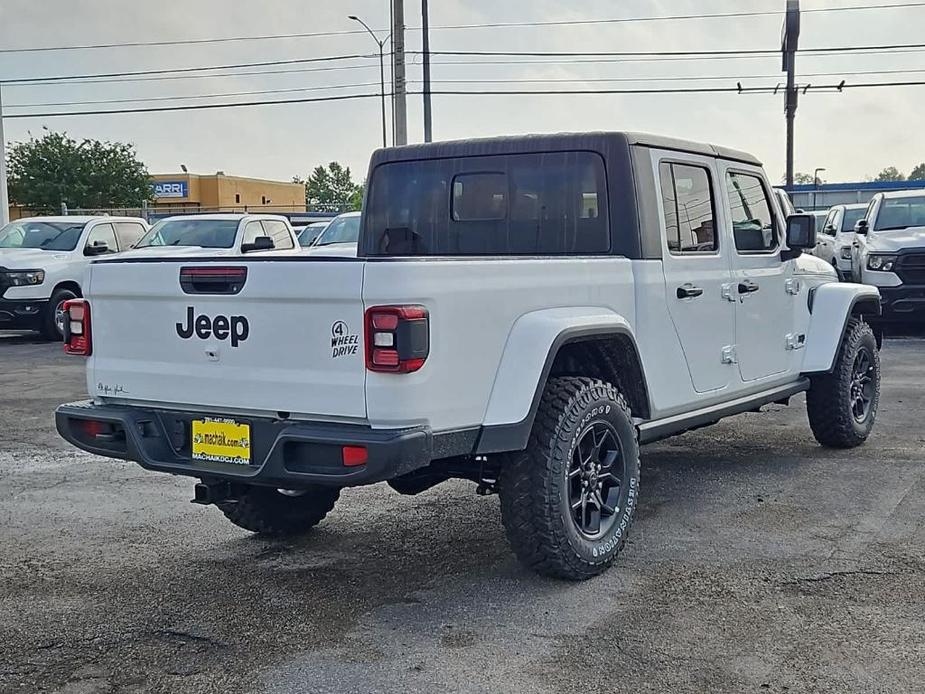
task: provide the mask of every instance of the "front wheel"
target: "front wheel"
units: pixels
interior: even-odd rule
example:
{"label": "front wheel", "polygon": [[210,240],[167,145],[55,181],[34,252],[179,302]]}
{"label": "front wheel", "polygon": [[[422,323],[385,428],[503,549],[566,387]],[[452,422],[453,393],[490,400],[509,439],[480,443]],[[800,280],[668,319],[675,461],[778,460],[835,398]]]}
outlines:
{"label": "front wheel", "polygon": [[291,491],[258,486],[247,486],[237,494],[236,500],[221,502],[216,505],[230,521],[240,527],[261,535],[281,537],[302,534],[318,524],[333,508],[339,496],[340,490],[336,488],[318,486],[303,490]]}
{"label": "front wheel", "polygon": [[64,322],[65,318],[63,308],[65,302],[77,298],[77,294],[68,289],[59,289],[53,293],[49,302],[42,320],[41,331],[43,337],[49,340],[59,341],[63,339],[64,331]]}
{"label": "front wheel", "polygon": [[502,520],[512,548],[522,563],[541,574],[572,580],[583,580],[606,571],[622,548],[634,517],[639,489],[639,453],[635,429],[627,403],[612,384],[584,377],[551,378],[543,393],[527,449],[503,460],[499,479]]}
{"label": "front wheel", "polygon": [[841,344],[831,373],[813,376],[810,389],[807,393],[807,409],[810,426],[817,441],[824,446],[839,448],[853,448],[866,441],[874,425],[879,402],[880,388],[880,362],[877,340],[873,331],[867,323],[856,319],[851,319]]}

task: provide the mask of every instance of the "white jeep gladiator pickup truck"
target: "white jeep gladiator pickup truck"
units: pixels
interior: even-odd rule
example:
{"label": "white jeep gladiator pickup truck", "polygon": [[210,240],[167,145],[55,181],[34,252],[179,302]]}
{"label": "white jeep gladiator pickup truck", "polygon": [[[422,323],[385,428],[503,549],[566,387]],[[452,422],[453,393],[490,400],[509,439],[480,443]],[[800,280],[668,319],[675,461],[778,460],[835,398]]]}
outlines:
{"label": "white jeep gladiator pickup truck", "polygon": [[166,258],[116,259],[94,262],[87,299],[68,304],[68,352],[87,355],[88,401],[60,406],[55,417],[60,435],[85,451],[138,462],[147,469],[200,478],[194,501],[216,505],[235,525],[269,536],[305,532],[330,512],[343,487],[386,481],[400,493],[416,494],[452,477],[472,480],[480,493],[500,492],[503,522],[516,555],[538,572],[569,579],[584,579],[607,569],[626,541],[640,492],[640,445],[805,393],[811,429],[822,445],[853,448],[868,438],[878,409],[880,368],[878,350],[866,319],[881,309],[874,287],[837,282],[832,266],[800,251],[815,246],[813,222],[807,214],[782,218],[760,163],[749,154],[707,145],[627,132],[515,137],[409,146],[376,151],[371,162],[357,257]]}
{"label": "white jeep gladiator pickup truck", "polygon": [[855,224],[855,236],[851,251],[851,278],[855,281],[877,286],[881,295],[882,311],[881,322],[919,320],[925,312],[925,190],[906,190],[876,194],[871,200],[864,217]]}
{"label": "white jeep gladiator pickup truck", "polygon": [[61,340],[63,328],[63,305],[67,300],[82,296],[87,271],[92,258],[124,252],[131,248],[149,230],[146,222],[139,218],[99,216],[58,216],[26,218],[14,221],[0,229],[0,329],[37,330],[49,339]]}

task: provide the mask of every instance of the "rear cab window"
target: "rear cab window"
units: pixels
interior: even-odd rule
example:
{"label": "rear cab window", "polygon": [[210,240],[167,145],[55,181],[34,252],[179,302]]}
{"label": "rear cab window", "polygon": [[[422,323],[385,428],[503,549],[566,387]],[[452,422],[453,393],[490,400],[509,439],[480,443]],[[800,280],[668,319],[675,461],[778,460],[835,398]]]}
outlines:
{"label": "rear cab window", "polygon": [[363,244],[368,256],[448,256],[469,255],[516,256],[574,254],[605,254],[611,249],[605,168],[601,155],[586,151],[547,152],[390,162],[378,165],[372,174],[365,215]]}
{"label": "rear cab window", "polygon": [[678,162],[662,161],[658,165],[668,249],[671,254],[714,253],[719,249],[716,228],[715,202],[713,198],[710,173],[708,169],[698,165]]}

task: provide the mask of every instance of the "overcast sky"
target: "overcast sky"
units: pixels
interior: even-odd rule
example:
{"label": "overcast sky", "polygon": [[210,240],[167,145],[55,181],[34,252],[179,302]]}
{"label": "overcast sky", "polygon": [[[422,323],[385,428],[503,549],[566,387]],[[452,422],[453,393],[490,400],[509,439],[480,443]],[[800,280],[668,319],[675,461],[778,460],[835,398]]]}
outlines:
{"label": "overcast sky", "polygon": [[[74,136],[132,142],[152,173],[176,172],[182,162],[193,172],[288,179],[334,159],[347,164],[362,178],[371,152],[381,141],[378,99],[185,112],[4,120],[7,141],[19,141],[48,127]],[[750,151],[763,160],[773,181],[780,181],[784,168],[784,124],[781,95],[687,94],[682,95],[434,96],[434,137],[442,139],[536,132],[630,129],[708,141]],[[358,29],[345,15],[358,14],[376,29],[388,25],[388,0],[160,0],[146,4],[121,0],[0,0],[0,49]],[[925,159],[925,87],[856,89],[839,94],[809,93],[801,98],[796,127],[796,170],[807,172],[825,166],[827,181],[861,180],[892,164],[905,172]],[[431,50],[618,51],[747,49],[779,47],[780,16],[549,27],[431,30]],[[782,80],[779,58],[511,65],[483,64],[447,65],[460,58],[436,56],[433,68],[434,88],[474,89],[517,88],[516,84],[448,83],[444,80],[567,79],[575,82],[519,84],[520,88],[569,88],[698,86],[773,85]],[[0,79],[186,67],[363,53],[378,50],[366,34],[164,47],[0,54]],[[347,89],[212,99],[227,101],[377,92],[378,60],[363,60],[284,67],[279,70],[357,65],[361,68],[180,80],[4,86],[5,113],[24,113],[15,104],[163,97],[373,83]],[[782,9],[785,0],[584,0],[580,3],[546,0],[430,0],[432,26],[472,23],[590,19]],[[925,6],[899,9],[804,14],[801,48],[922,42]],[[925,51],[874,55],[798,56],[798,73],[844,73],[848,81],[925,80]],[[728,80],[704,82],[584,82],[589,79],[730,76]],[[422,141],[421,96],[409,96],[409,141]],[[900,0],[803,0],[803,8],[895,3]],[[406,0],[406,24],[420,25],[420,0]],[[918,73],[851,76],[857,70],[922,70]],[[418,90],[421,71],[417,63],[409,68],[410,89]],[[801,83],[837,83],[841,77],[798,77]],[[420,30],[407,30],[407,48],[420,48]],[[133,108],[168,103],[162,101],[120,105]],[[42,112],[83,107],[47,106]]]}

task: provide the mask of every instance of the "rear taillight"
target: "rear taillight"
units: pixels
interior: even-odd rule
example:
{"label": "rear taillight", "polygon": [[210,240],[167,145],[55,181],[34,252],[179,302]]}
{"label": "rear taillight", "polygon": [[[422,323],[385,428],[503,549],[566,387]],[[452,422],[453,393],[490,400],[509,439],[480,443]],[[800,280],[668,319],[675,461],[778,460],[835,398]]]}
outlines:
{"label": "rear taillight", "polygon": [[409,373],[419,370],[424,364],[429,353],[429,314],[423,306],[412,305],[410,306],[378,306],[367,309],[365,316],[366,362],[367,369],[375,372],[398,373]]}
{"label": "rear taillight", "polygon": [[92,351],[90,309],[89,303],[83,299],[67,300],[63,305],[64,321],[64,349],[67,354],[83,356],[89,356]]}

